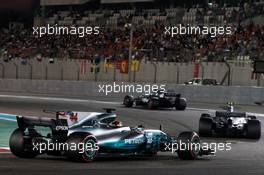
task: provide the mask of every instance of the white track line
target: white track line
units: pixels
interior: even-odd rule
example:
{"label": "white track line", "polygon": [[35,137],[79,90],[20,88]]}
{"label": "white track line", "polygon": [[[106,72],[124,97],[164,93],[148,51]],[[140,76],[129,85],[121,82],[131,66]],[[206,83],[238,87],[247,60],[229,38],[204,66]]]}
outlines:
{"label": "white track line", "polygon": [[12,122],[16,122],[17,120],[10,119],[6,118],[0,117],[0,120],[11,121]]}
{"label": "white track line", "polygon": [[8,147],[0,147],[0,151],[1,149],[0,154],[10,154],[11,152],[10,153],[10,148]]}
{"label": "white track line", "polygon": [[212,109],[208,109],[202,108],[192,108],[188,107],[186,108],[190,110],[203,111],[208,111],[212,112],[216,110]]}
{"label": "white track line", "polygon": [[59,101],[76,102],[89,102],[105,104],[120,104],[120,102],[110,102],[106,101],[90,100],[78,99],[70,98],[50,97],[34,96],[28,96],[12,95],[0,95],[0,98],[11,98],[24,99],[41,100],[55,101]]}

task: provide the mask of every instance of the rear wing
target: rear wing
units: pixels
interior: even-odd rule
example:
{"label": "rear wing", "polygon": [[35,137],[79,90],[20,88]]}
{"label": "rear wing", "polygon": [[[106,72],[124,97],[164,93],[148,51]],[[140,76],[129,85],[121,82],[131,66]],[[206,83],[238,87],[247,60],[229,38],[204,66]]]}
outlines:
{"label": "rear wing", "polygon": [[55,119],[53,118],[35,117],[21,116],[17,116],[17,123],[19,128],[24,131],[28,129],[29,130],[35,129],[35,126],[47,127],[50,128],[51,132],[53,138],[57,140],[62,140],[66,138],[67,138],[69,128],[68,125],[67,118],[63,117],[62,117],[58,114],[60,113],[56,114],[56,118]]}
{"label": "rear wing", "polygon": [[33,128],[34,126],[38,126],[49,127],[52,131],[67,130],[68,130],[68,126],[67,119],[57,119],[47,118],[37,117],[33,117],[17,116],[17,120],[18,126],[20,129],[24,130],[28,128]]}
{"label": "rear wing", "polygon": [[236,112],[222,111],[216,111],[215,116],[218,117],[246,117],[246,113],[244,112]]}
{"label": "rear wing", "polygon": [[170,92],[165,92],[164,95],[168,97],[175,97],[180,98],[181,96],[181,94],[180,93]]}

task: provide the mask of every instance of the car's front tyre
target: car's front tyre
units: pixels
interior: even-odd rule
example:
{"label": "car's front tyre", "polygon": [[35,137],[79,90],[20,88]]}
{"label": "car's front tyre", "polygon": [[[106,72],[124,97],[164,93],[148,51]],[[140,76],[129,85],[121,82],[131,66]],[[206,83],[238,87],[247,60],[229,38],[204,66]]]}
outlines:
{"label": "car's front tyre", "polygon": [[[65,155],[68,159],[79,162],[90,162],[94,160],[97,156],[99,149],[96,138],[91,135],[87,134],[74,134],[70,136],[66,142],[69,147],[68,146],[68,150],[65,150]],[[73,148],[78,148],[76,149],[71,149]]]}
{"label": "car's front tyre", "polygon": [[175,102],[175,109],[178,110],[182,110],[182,111],[186,109],[187,105],[186,99],[182,98],[178,99],[176,99]]}
{"label": "car's front tyre", "polygon": [[247,124],[246,133],[246,137],[250,139],[259,139],[261,136],[261,124],[259,120],[249,120]]}
{"label": "car's front tyre", "polygon": [[134,100],[132,96],[128,95],[127,94],[124,98],[123,103],[125,106],[126,107],[132,107],[134,102]]}
{"label": "car's front tyre", "polygon": [[182,132],[178,137],[178,152],[177,150],[178,155],[181,160],[192,160],[196,159],[199,155],[201,147],[200,146],[200,139],[197,133],[193,132]]}
{"label": "car's front tyre", "polygon": [[205,113],[204,115],[203,113],[199,121],[199,135],[203,137],[210,137],[212,136],[213,122],[212,118],[210,117],[206,117]]}

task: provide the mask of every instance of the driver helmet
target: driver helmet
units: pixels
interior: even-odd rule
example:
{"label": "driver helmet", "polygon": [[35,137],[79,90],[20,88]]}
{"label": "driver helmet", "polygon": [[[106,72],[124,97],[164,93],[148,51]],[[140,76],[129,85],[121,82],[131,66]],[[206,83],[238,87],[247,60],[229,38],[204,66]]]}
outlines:
{"label": "driver helmet", "polygon": [[122,126],[122,122],[117,120],[116,120],[112,122],[111,121],[110,126],[115,127],[121,127]]}

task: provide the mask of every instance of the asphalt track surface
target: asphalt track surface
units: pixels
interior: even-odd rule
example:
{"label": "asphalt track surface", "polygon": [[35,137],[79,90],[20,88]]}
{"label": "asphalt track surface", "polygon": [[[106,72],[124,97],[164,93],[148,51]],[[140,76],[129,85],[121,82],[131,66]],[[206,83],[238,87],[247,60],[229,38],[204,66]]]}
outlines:
{"label": "asphalt track surface", "polygon": [[[77,163],[69,161],[62,157],[40,156],[34,159],[21,159],[17,158],[11,154],[0,154],[0,174],[4,175],[13,174],[61,174],[65,175],[70,174],[86,175],[95,174],[99,175],[102,174],[114,175],[119,174],[126,175],[139,174],[156,175],[177,174],[184,175],[193,174],[197,175],[216,174],[234,174],[238,175],[247,174],[264,174],[264,135],[262,130],[262,138],[259,140],[248,140],[240,138],[202,138],[202,142],[230,142],[232,147],[231,151],[218,151],[215,156],[210,156],[202,157],[194,161],[181,161],[175,154],[167,153],[161,153],[154,157],[107,158],[100,159],[90,163]],[[189,104],[189,108],[185,111],[165,110],[154,110],[152,111],[139,108],[126,109],[116,99],[112,103],[109,98],[101,100],[84,98],[82,100],[66,98],[62,99],[58,98],[34,97],[28,97],[24,95],[17,98],[15,93],[13,96],[0,93],[0,112],[23,115],[49,116],[50,115],[42,112],[43,109],[71,110],[78,111],[103,111],[102,107],[113,107],[117,109],[116,113],[124,125],[135,126],[142,124],[147,128],[155,129],[162,125],[164,131],[172,135],[176,136],[183,131],[197,131],[200,114],[206,111],[206,109],[212,109],[208,112],[213,112],[213,109],[219,109],[222,104]],[[251,105],[253,106],[238,106],[237,110],[249,111],[250,112],[264,113],[264,107]],[[262,127],[263,129],[264,118],[261,116]],[[101,101],[110,101],[108,102],[99,102]]]}

